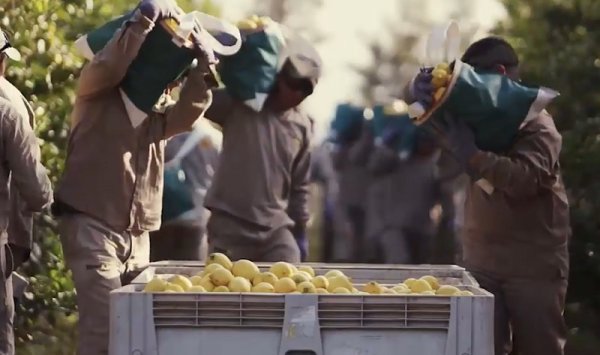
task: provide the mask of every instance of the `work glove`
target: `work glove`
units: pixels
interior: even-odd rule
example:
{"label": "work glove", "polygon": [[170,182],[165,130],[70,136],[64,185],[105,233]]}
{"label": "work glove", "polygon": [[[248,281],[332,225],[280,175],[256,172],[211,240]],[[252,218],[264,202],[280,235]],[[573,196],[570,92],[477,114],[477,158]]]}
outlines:
{"label": "work glove", "polygon": [[292,229],[292,233],[295,239],[300,251],[301,259],[302,262],[305,262],[308,254],[308,250],[309,246],[308,240],[306,236],[306,229],[303,227],[296,226]]}
{"label": "work glove", "polygon": [[433,86],[431,82],[433,77],[431,73],[433,69],[427,68],[422,70],[413,78],[409,84],[408,96],[407,100],[411,103],[418,102],[425,108],[429,108],[433,102],[433,94],[434,90]]}
{"label": "work glove", "polygon": [[154,22],[169,18],[177,19],[184,13],[174,0],[142,0],[139,6],[140,12],[146,17]]}
{"label": "work glove", "polygon": [[465,171],[470,174],[469,167],[469,162],[478,151],[475,141],[475,137],[472,130],[465,122],[446,113],[442,121],[438,126],[438,132],[440,132],[442,137],[442,146],[450,152],[458,162],[463,169]]}
{"label": "work glove", "polygon": [[206,40],[206,37],[200,36],[200,29],[196,29],[191,36],[193,46],[192,48],[197,61],[197,65],[205,71],[206,75],[205,81],[210,88],[218,86],[216,71],[216,65],[218,60],[214,52]]}

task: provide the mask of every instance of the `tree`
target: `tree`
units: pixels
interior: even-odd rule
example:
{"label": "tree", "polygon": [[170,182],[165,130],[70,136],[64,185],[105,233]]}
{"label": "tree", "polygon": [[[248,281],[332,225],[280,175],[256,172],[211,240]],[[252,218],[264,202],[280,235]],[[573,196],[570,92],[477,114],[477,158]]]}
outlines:
{"label": "tree", "polygon": [[[522,62],[522,74],[524,81],[546,86],[560,91],[561,96],[548,108],[563,135],[562,169],[568,190],[571,209],[571,222],[573,234],[570,245],[571,266],[566,317],[572,334],[568,346],[569,352],[580,355],[596,353],[600,342],[600,256],[600,218],[600,142],[597,135],[600,130],[600,92],[597,84],[600,79],[600,62],[597,44],[600,40],[600,2],[592,0],[553,1],[537,0],[504,0],[510,20],[498,26],[497,33],[507,36],[519,52]],[[582,343],[587,336],[589,344]]]}
{"label": "tree", "polygon": [[[57,183],[64,165],[68,130],[68,119],[74,102],[76,82],[84,60],[75,52],[72,44],[81,35],[134,7],[138,1],[50,0],[0,0],[0,26],[12,36],[11,43],[20,50],[23,58],[20,63],[11,63],[7,73],[8,80],[15,84],[31,102],[36,113],[37,133],[41,141],[43,163],[49,169],[52,182]],[[18,311],[15,323],[18,354],[30,354],[65,355],[73,352],[75,339],[74,323],[77,319],[73,286],[70,276],[65,267],[54,221],[49,215],[43,215],[36,220],[34,250],[31,262],[27,263],[22,272],[30,276],[31,287]],[[197,9],[214,14],[219,10],[212,1],[185,0],[178,3],[186,10]]]}

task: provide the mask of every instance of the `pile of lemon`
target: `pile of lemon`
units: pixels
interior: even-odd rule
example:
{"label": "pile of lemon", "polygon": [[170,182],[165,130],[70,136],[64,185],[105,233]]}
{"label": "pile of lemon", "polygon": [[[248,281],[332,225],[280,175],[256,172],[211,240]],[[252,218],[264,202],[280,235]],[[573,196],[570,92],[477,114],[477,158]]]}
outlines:
{"label": "pile of lemon", "polygon": [[253,30],[260,29],[266,27],[274,21],[268,16],[263,16],[259,17],[258,15],[253,15],[237,22],[237,27],[241,30]]}
{"label": "pile of lemon", "polygon": [[316,275],[314,269],[308,265],[301,265],[297,267],[287,262],[278,262],[271,265],[268,271],[261,272],[257,265],[251,261],[244,259],[233,262],[225,255],[220,253],[214,253],[209,255],[205,268],[194,276],[175,275],[167,279],[155,277],[145,286],[144,292],[179,292],[202,293],[207,292],[305,294],[335,294],[386,295],[410,294],[452,296],[463,296],[474,295],[469,291],[462,291],[454,286],[448,285],[440,285],[439,281],[433,276],[425,276],[418,279],[410,278],[397,285],[385,286],[373,281],[369,282],[364,285],[354,285],[351,279],[339,270],[330,270],[323,275]]}
{"label": "pile of lemon", "polygon": [[445,62],[442,62],[435,66],[432,72],[432,85],[434,89],[434,95],[433,93],[434,102],[439,102],[443,96],[446,91],[448,85],[450,81],[452,75],[449,64]]}

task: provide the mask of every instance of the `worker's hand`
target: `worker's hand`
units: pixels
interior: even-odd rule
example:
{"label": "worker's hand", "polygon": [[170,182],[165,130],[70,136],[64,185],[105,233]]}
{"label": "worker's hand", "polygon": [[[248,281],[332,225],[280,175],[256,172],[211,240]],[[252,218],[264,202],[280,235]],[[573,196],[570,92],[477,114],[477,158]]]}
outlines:
{"label": "worker's hand", "polygon": [[218,62],[214,52],[204,37],[200,35],[201,31],[200,29],[196,29],[191,36],[194,54],[197,61],[197,65],[206,75],[205,80],[209,88],[216,87],[218,86],[218,82],[216,78],[216,70],[215,66]]}
{"label": "worker's hand", "polygon": [[431,68],[428,68],[421,71],[413,78],[409,84],[409,89],[408,93],[409,97],[407,98],[410,103],[419,102],[425,108],[430,107],[433,102],[433,92],[434,90],[431,82],[432,80]]}
{"label": "worker's hand", "polygon": [[174,0],[142,0],[139,6],[140,12],[146,17],[154,22],[164,19],[171,18],[177,19],[184,13]]}
{"label": "worker's hand", "polygon": [[478,151],[475,141],[475,137],[471,128],[462,120],[445,113],[443,120],[439,126],[442,130],[442,146],[450,152],[451,152],[463,169],[467,172],[469,172],[469,162],[475,155]]}

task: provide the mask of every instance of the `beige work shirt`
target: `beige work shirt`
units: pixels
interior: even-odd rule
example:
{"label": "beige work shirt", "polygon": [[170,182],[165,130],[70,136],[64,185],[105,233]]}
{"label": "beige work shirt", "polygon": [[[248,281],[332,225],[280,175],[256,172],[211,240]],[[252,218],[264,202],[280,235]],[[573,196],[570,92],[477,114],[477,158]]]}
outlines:
{"label": "beige work shirt", "polygon": [[495,189],[491,195],[485,192],[477,185],[472,183],[468,192],[465,215],[464,246],[464,253],[466,265],[473,270],[486,272],[501,276],[547,278],[566,278],[568,274],[568,239],[570,235],[569,209],[567,197],[560,172],[559,159],[562,139],[549,115],[543,113],[522,127],[511,150],[505,155],[498,155],[491,153],[479,153],[472,167],[475,172],[488,181]]}
{"label": "beige work shirt", "polygon": [[194,122],[201,117],[210,103],[211,96],[204,81],[204,72],[199,67],[191,70],[181,92],[177,103],[164,105],[151,114],[137,127],[132,126],[119,92],[119,84],[125,75],[129,66],[136,57],[145,38],[155,24],[138,13],[134,18],[123,25],[113,38],[84,68],[80,76],[75,105],[71,118],[71,126],[64,172],[57,193],[57,200],[73,209],[103,222],[117,232],[128,230],[136,232],[159,230],[161,219],[165,139],[178,133],[190,130]]}
{"label": "beige work shirt", "polygon": [[217,90],[214,94],[213,104],[205,116],[223,127],[223,142],[219,165],[206,198],[205,206],[210,210],[224,212],[237,218],[256,225],[273,229],[296,224],[303,228],[309,219],[308,200],[310,177],[310,142],[312,134],[312,121],[301,109],[295,108],[282,113],[275,113],[266,108],[259,112],[255,112],[242,103],[232,99],[224,90]]}

